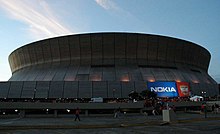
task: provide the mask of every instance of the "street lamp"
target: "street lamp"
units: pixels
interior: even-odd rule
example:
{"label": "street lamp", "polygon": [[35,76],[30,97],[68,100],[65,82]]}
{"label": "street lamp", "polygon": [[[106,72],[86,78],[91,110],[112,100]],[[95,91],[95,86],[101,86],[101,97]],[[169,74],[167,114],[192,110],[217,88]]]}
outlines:
{"label": "street lamp", "polygon": [[206,91],[202,91],[202,96],[204,97],[204,101],[203,99],[205,107],[204,108],[205,118],[207,118],[207,106],[205,98],[206,94]]}
{"label": "street lamp", "polygon": [[206,95],[206,91],[202,91],[202,95],[204,98],[205,100]]}

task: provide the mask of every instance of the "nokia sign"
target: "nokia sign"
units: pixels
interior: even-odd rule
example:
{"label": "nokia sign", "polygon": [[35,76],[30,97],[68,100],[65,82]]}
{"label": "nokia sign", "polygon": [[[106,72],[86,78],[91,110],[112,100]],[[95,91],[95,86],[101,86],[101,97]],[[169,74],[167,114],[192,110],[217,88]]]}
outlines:
{"label": "nokia sign", "polygon": [[156,88],[152,87],[151,86],[151,91],[154,92],[176,92],[176,89],[173,87],[154,87]]}
{"label": "nokia sign", "polygon": [[148,82],[147,84],[148,90],[149,90],[156,93],[157,95],[157,97],[177,97],[178,95],[178,91],[176,87],[176,83],[174,82]]}

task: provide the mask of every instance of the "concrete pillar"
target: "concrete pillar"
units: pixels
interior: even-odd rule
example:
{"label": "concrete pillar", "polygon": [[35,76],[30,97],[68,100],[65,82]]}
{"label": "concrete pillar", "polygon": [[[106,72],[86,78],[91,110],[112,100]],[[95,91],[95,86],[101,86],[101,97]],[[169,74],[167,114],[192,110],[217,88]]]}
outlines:
{"label": "concrete pillar", "polygon": [[175,112],[172,110],[164,110],[162,111],[163,113],[163,121],[170,122],[176,122],[177,121],[177,117]]}
{"label": "concrete pillar", "polygon": [[56,119],[57,115],[58,117],[57,110],[54,110],[54,116]]}

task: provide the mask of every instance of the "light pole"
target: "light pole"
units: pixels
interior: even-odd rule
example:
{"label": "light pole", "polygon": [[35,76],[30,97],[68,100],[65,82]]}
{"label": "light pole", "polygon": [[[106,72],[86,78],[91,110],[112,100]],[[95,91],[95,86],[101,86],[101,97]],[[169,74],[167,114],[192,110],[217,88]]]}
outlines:
{"label": "light pole", "polygon": [[34,98],[35,100],[36,92],[36,88],[34,88]]}
{"label": "light pole", "polygon": [[204,108],[205,118],[207,118],[207,106],[205,98],[206,96],[206,91],[202,91],[202,95],[204,99],[203,101],[205,106]]}

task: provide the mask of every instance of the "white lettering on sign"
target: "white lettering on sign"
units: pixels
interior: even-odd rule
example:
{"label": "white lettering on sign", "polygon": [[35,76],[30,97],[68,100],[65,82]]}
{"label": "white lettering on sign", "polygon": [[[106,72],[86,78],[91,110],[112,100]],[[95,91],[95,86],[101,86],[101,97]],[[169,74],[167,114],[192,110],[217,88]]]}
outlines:
{"label": "white lettering on sign", "polygon": [[158,92],[176,92],[176,89],[173,87],[151,87],[151,91]]}

